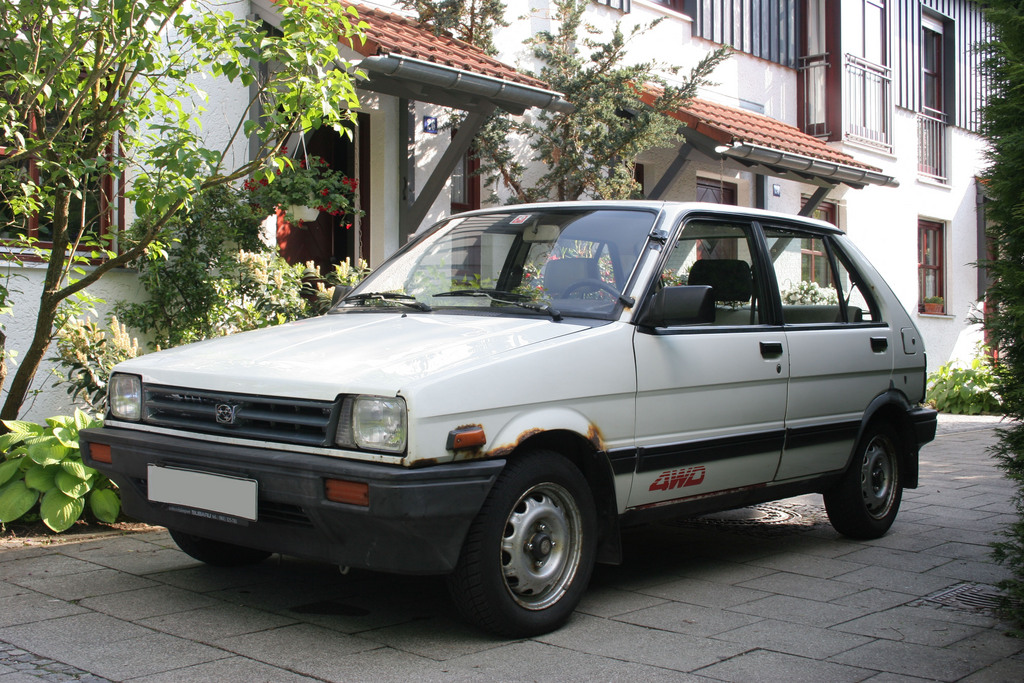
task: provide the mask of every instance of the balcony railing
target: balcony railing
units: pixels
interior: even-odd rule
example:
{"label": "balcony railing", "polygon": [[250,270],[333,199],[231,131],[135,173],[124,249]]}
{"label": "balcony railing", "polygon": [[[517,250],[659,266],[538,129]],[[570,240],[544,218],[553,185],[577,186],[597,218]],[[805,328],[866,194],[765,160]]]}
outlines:
{"label": "balcony railing", "polygon": [[845,60],[844,95],[844,130],[846,139],[881,148],[887,151],[891,150],[892,142],[892,86],[891,71],[888,67],[872,63],[847,53]]}
{"label": "balcony railing", "polygon": [[946,148],[947,130],[946,117],[944,113],[925,107],[923,112],[918,114],[918,170],[920,175],[942,183],[947,183],[947,152]]}
{"label": "balcony railing", "polygon": [[827,53],[812,55],[800,56],[798,70],[802,73],[803,83],[803,117],[802,122],[803,132],[813,136],[822,137],[828,137],[830,133],[828,127],[826,78],[829,65]]}

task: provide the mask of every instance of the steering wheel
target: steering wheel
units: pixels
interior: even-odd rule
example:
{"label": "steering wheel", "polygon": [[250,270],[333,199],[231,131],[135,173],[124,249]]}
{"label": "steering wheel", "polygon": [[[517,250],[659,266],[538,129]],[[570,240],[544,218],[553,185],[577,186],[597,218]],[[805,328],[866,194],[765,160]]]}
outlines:
{"label": "steering wheel", "polygon": [[588,278],[576,282],[567,287],[563,293],[561,298],[569,298],[575,292],[579,290],[594,291],[603,291],[610,295],[615,299],[619,298],[621,293],[608,283],[596,278]]}

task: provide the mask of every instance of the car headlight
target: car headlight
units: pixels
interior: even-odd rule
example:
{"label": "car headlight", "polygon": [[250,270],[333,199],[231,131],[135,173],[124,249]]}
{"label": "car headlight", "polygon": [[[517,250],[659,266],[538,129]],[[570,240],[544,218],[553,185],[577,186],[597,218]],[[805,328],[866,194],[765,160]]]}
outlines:
{"label": "car headlight", "polygon": [[119,419],[134,421],[140,420],[142,415],[142,387],[141,378],[135,375],[115,374],[110,377],[108,388],[108,405],[112,416]]}
{"label": "car headlight", "polygon": [[407,411],[404,399],[400,397],[359,396],[345,400],[335,439],[338,445],[399,454],[405,450],[407,437]]}

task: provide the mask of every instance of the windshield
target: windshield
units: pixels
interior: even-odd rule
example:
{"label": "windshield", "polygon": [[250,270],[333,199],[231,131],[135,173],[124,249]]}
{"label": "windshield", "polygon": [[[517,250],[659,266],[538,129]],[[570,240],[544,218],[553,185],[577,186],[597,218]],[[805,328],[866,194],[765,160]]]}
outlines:
{"label": "windshield", "polygon": [[616,311],[657,215],[647,211],[615,209],[540,209],[524,207],[496,213],[452,218],[385,263],[340,303],[336,311],[384,307],[425,312],[449,309],[477,309],[553,317],[578,316],[608,319]]}

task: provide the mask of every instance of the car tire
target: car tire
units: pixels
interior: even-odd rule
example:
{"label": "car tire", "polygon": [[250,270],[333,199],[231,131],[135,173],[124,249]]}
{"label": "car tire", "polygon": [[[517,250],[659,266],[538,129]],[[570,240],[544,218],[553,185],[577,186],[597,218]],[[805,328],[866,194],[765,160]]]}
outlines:
{"label": "car tire", "polygon": [[213,566],[226,567],[241,566],[259,563],[269,557],[272,553],[267,551],[250,548],[196,536],[179,531],[169,529],[170,535],[180,549],[192,558]]}
{"label": "car tire", "polygon": [[588,484],[578,467],[554,451],[535,450],[510,461],[503,470],[469,530],[455,570],[448,578],[448,586],[454,602],[464,618],[483,629],[502,636],[527,637],[548,632],[561,626],[571,615],[586,589],[595,561],[597,524],[594,501]]}
{"label": "car tire", "polygon": [[824,494],[824,502],[831,525],[841,534],[855,539],[871,539],[878,538],[885,534],[894,522],[902,499],[901,440],[893,428],[887,423],[871,423],[863,433],[852,461],[840,482]]}

